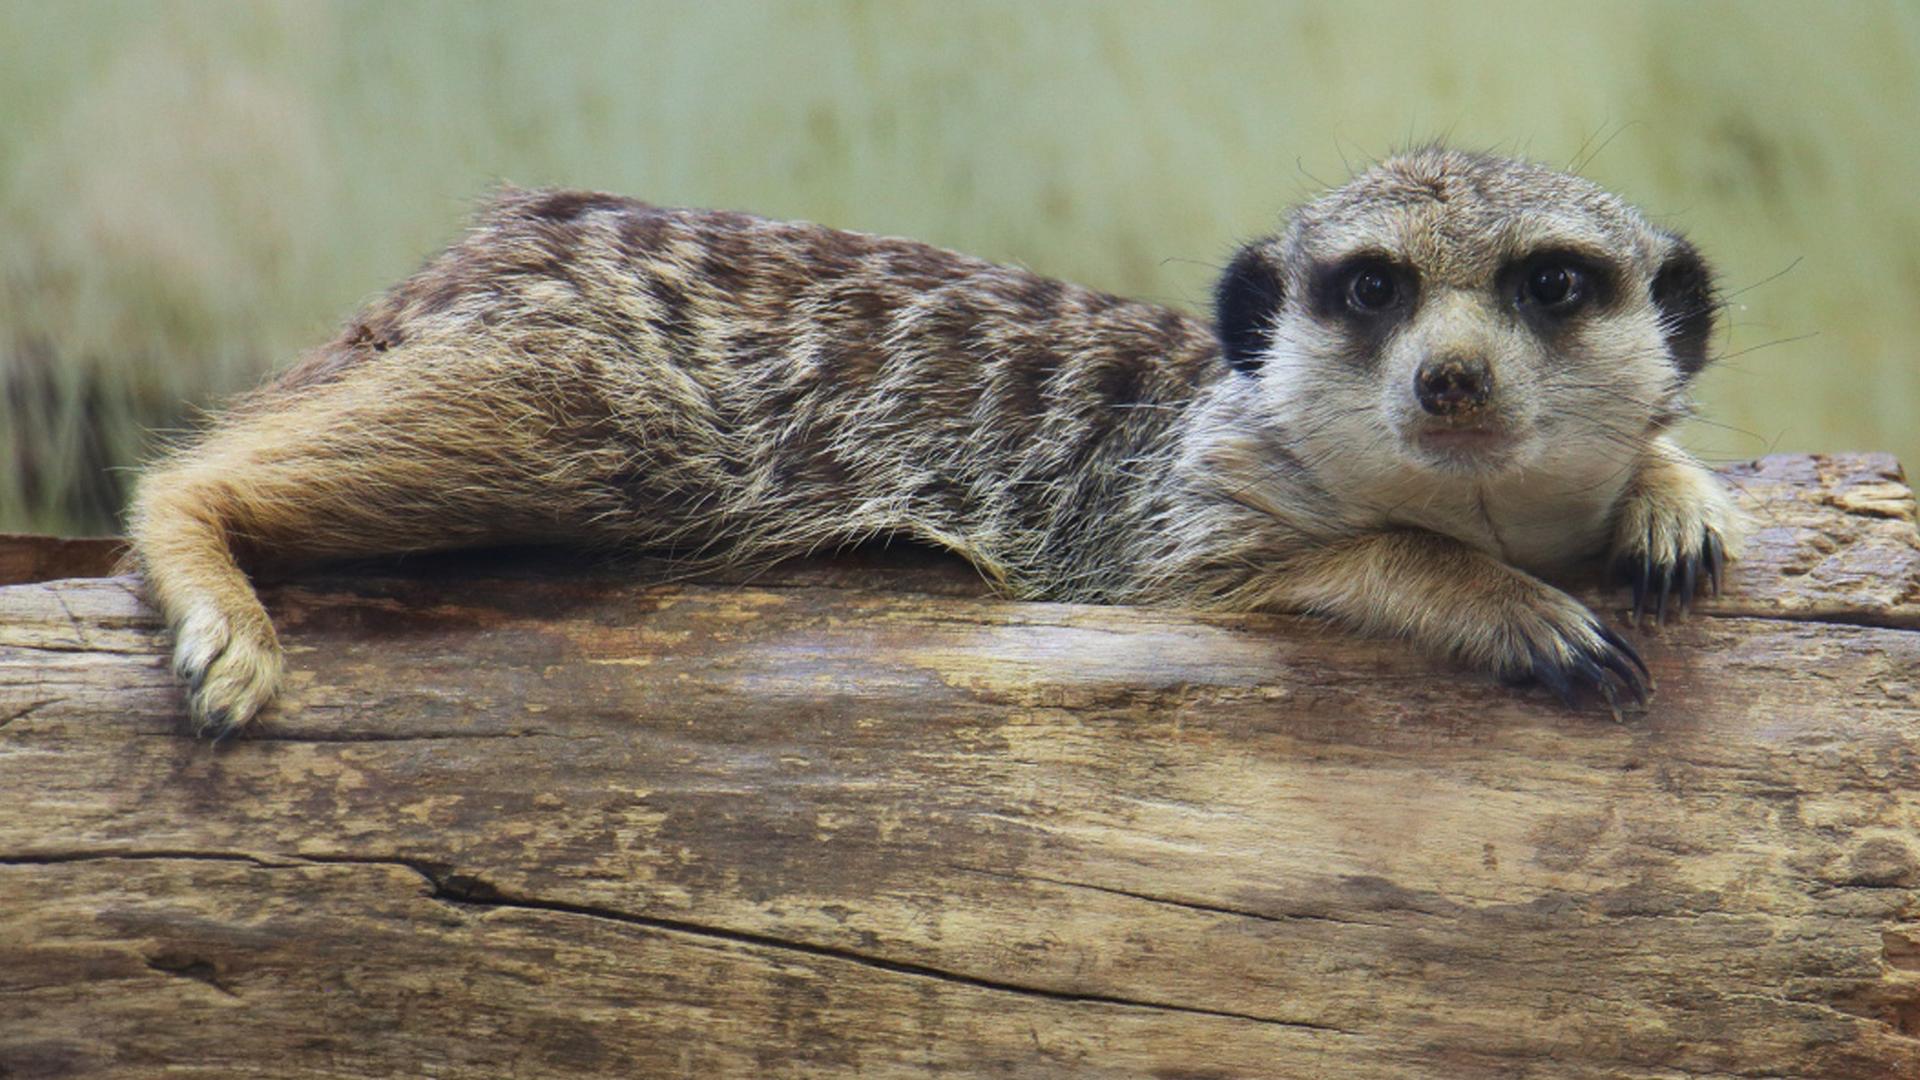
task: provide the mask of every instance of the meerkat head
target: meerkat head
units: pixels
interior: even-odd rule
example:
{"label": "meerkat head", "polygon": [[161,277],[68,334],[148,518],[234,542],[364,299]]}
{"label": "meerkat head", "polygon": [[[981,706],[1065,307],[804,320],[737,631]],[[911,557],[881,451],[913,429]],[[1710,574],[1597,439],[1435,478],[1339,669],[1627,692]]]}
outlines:
{"label": "meerkat head", "polygon": [[1285,428],[1287,439],[1318,457],[1385,454],[1404,467],[1444,474],[1481,474],[1528,467],[1572,446],[1618,461],[1685,414],[1687,385],[1704,365],[1716,307],[1709,269],[1687,241],[1651,225],[1630,205],[1585,180],[1534,164],[1437,148],[1395,156],[1293,213],[1283,233],[1240,249],[1216,288],[1216,312],[1224,356],[1256,397],[1255,416]]}

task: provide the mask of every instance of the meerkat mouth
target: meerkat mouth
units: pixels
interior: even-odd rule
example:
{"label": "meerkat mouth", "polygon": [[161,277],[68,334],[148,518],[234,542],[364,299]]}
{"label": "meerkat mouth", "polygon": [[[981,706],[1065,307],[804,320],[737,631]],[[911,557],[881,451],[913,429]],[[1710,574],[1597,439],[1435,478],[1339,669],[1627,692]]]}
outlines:
{"label": "meerkat mouth", "polygon": [[1519,437],[1509,428],[1494,423],[1467,426],[1445,425],[1424,426],[1411,433],[1409,440],[1422,456],[1434,463],[1447,468],[1485,469],[1499,466],[1512,456]]}

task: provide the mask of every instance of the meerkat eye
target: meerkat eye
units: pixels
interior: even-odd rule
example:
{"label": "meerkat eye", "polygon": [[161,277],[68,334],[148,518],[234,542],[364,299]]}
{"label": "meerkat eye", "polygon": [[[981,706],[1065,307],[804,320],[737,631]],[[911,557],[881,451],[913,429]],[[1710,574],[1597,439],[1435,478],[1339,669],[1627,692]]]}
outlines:
{"label": "meerkat eye", "polygon": [[1391,308],[1398,299],[1399,289],[1393,273],[1387,268],[1374,264],[1364,264],[1351,271],[1347,287],[1347,302],[1352,310],[1365,314],[1375,314]]}
{"label": "meerkat eye", "polygon": [[1565,309],[1580,301],[1586,292],[1586,278],[1584,272],[1576,266],[1559,262],[1548,262],[1536,266],[1527,274],[1522,299],[1548,309]]}

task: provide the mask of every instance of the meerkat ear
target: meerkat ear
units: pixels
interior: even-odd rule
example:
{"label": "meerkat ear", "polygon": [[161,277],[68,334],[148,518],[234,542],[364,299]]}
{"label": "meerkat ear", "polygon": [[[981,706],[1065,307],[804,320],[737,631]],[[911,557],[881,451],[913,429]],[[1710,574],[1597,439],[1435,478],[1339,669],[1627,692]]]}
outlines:
{"label": "meerkat ear", "polygon": [[1226,360],[1235,371],[1250,374],[1258,371],[1272,342],[1275,320],[1283,299],[1283,281],[1279,270],[1266,249],[1267,241],[1258,241],[1242,247],[1224,272],[1215,289],[1216,330]]}
{"label": "meerkat ear", "polygon": [[1687,377],[1695,375],[1706,365],[1708,346],[1719,305],[1717,301],[1711,271],[1696,249],[1684,239],[1674,236],[1672,246],[1651,283],[1651,297],[1660,313],[1660,324],[1675,363]]}

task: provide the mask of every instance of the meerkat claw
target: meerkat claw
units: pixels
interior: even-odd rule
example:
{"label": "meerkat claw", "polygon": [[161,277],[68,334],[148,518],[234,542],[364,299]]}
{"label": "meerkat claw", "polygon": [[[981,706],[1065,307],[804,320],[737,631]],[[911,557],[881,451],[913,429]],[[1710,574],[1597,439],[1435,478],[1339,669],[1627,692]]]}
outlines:
{"label": "meerkat claw", "polygon": [[1632,604],[1628,625],[1638,626],[1645,607],[1648,583],[1651,577],[1650,556],[1642,556],[1637,566],[1633,560],[1624,558],[1617,561],[1615,567],[1615,577],[1622,583],[1631,587]]}
{"label": "meerkat claw", "polygon": [[1634,693],[1636,698],[1641,704],[1645,704],[1648,691],[1656,687],[1655,681],[1644,660],[1633,646],[1617,633],[1603,625],[1597,625],[1597,632],[1611,648],[1610,652],[1605,653],[1608,669],[1615,672]]}
{"label": "meerkat claw", "polygon": [[1618,509],[1613,543],[1615,575],[1632,590],[1631,625],[1642,626],[1650,613],[1655,626],[1666,623],[1669,610],[1684,618],[1702,596],[1718,597],[1726,584],[1726,564],[1736,553],[1747,521],[1722,484],[1703,466],[1670,444],[1659,440]]}
{"label": "meerkat claw", "polygon": [[1618,572],[1632,590],[1635,605],[1627,625],[1645,626],[1651,614],[1651,625],[1666,626],[1668,610],[1680,618],[1693,610],[1693,598],[1702,584],[1717,574],[1704,541],[1698,551],[1676,553],[1671,561],[1656,559],[1651,552],[1642,553],[1638,559],[1621,559]]}
{"label": "meerkat claw", "polygon": [[1725,546],[1718,533],[1710,528],[1705,532],[1705,566],[1711,594],[1716,599],[1721,593],[1726,556]]}
{"label": "meerkat claw", "polygon": [[1595,623],[1595,640],[1565,643],[1566,652],[1556,655],[1536,648],[1532,653],[1530,676],[1551,692],[1569,709],[1578,708],[1580,691],[1590,689],[1602,698],[1613,715],[1619,717],[1624,694],[1637,708],[1648,704],[1654,685],[1651,673],[1637,651],[1615,632]]}
{"label": "meerkat claw", "polygon": [[1672,561],[1656,560],[1651,551],[1616,562],[1616,575],[1630,587],[1632,602],[1630,625],[1641,626],[1650,613],[1654,626],[1667,624],[1669,610],[1682,617],[1691,612],[1695,600],[1703,593],[1715,597],[1720,596],[1726,561],[1725,546],[1716,532],[1709,528],[1703,530],[1697,546],[1677,553]]}

